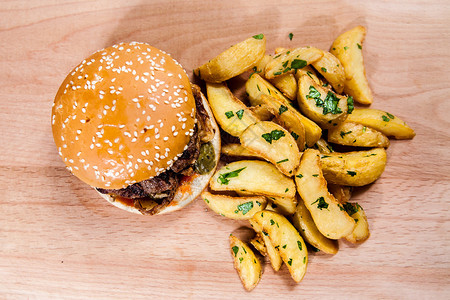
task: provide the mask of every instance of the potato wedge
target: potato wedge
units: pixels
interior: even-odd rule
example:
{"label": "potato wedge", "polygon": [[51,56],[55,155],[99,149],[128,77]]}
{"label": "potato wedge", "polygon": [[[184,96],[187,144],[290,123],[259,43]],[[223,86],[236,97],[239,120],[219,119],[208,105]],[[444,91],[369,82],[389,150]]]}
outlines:
{"label": "potato wedge", "polygon": [[255,249],[263,256],[267,256],[267,249],[265,245],[264,241],[260,233],[257,233],[250,241],[250,242]]}
{"label": "potato wedge", "polygon": [[332,45],[330,51],[343,65],[345,72],[346,80],[344,86],[344,92],[353,97],[355,101],[364,104],[371,104],[373,101],[373,96],[366,77],[364,64],[363,60],[362,49],[363,42],[366,34],[366,29],[362,26],[358,26],[338,36]]}
{"label": "potato wedge", "polygon": [[375,109],[370,109],[366,108],[364,109],[356,109],[348,116],[347,121],[356,123],[361,124],[365,126],[370,127],[380,132],[389,137],[393,137],[396,139],[412,139],[415,135],[414,130],[409,127],[404,121],[397,117],[387,112]]}
{"label": "potato wedge", "polygon": [[266,47],[266,38],[261,34],[249,38],[229,48],[203,65],[194,70],[194,74],[198,76],[202,79],[208,82],[217,83],[222,82],[241,74],[248,70],[258,63],[264,56]]}
{"label": "potato wedge", "polygon": [[306,246],[303,239],[293,225],[283,216],[274,212],[265,210],[254,215],[251,220],[257,223],[261,227],[263,235],[267,235],[272,243],[279,252],[283,261],[287,266],[292,277],[296,282],[300,282],[303,278],[306,272],[307,266],[308,254]]}
{"label": "potato wedge", "polygon": [[268,197],[269,201],[268,207],[269,205],[273,208],[273,212],[274,211],[281,214],[285,216],[289,216],[295,213],[298,202],[297,201],[297,197],[290,198],[286,197]]}
{"label": "potato wedge", "polygon": [[238,136],[250,125],[259,121],[255,114],[243,103],[233,95],[225,83],[207,83],[206,88],[208,97],[208,101],[215,117],[222,129],[233,136]]}
{"label": "potato wedge", "polygon": [[361,124],[346,121],[328,130],[328,141],[334,143],[342,145],[352,146],[359,147],[382,147],[387,148],[390,144],[389,140],[385,135],[380,132],[368,127]]}
{"label": "potato wedge", "polygon": [[253,158],[262,158],[260,155],[252,151],[251,151],[244,147],[240,144],[226,144],[221,147],[221,153],[225,155],[232,156],[242,157]]}
{"label": "potato wedge", "polygon": [[280,100],[284,103],[289,104],[290,100],[284,96],[281,92],[268,81],[266,80],[258,74],[255,73],[248,79],[245,85],[246,89],[250,102],[252,106],[262,104],[259,99],[261,94],[265,94],[276,98]]}
{"label": "potato wedge", "polygon": [[328,183],[327,187],[328,187],[329,192],[334,196],[339,203],[343,204],[347,203],[350,199],[351,198],[352,188],[348,186],[336,185],[337,184]]}
{"label": "potato wedge", "polygon": [[340,185],[353,186],[361,186],[369,184],[373,182],[381,176],[385,168],[386,162],[386,152],[384,148],[376,148],[366,151],[358,151],[342,153],[335,152],[321,155],[320,157],[324,176],[327,182]]}
{"label": "potato wedge", "polygon": [[343,205],[348,214],[355,220],[356,224],[354,231],[349,235],[344,238],[351,243],[362,243],[370,237],[370,233],[367,218],[364,211],[361,206],[357,203],[347,203]]}
{"label": "potato wedge", "polygon": [[267,121],[260,121],[248,127],[239,137],[242,145],[249,150],[258,154],[275,165],[285,176],[292,176],[294,171],[297,167],[301,156],[295,140],[288,131],[273,122]]}
{"label": "potato wedge", "polygon": [[202,198],[208,206],[210,208],[215,212],[225,217],[233,219],[250,219],[255,213],[265,209],[267,203],[267,199],[263,196],[239,197],[235,197],[224,195],[212,194],[204,190],[201,195]]}
{"label": "potato wedge", "polygon": [[246,191],[260,195],[280,197],[294,197],[296,192],[294,181],[290,178],[282,174],[273,164],[264,161],[242,160],[227,164],[216,171],[210,181],[210,188],[215,191]]}
{"label": "potato wedge", "polygon": [[317,85],[313,79],[306,75],[300,77],[298,85],[298,95],[297,100],[300,110],[309,118],[323,127],[330,128],[344,121],[347,117],[348,105],[346,97],[334,93],[333,91],[325,89],[321,86]]}
{"label": "potato wedge", "polygon": [[250,291],[256,287],[260,280],[261,276],[261,265],[259,260],[249,246],[245,243],[236,237],[231,234],[229,238],[230,242],[230,251],[234,261],[234,266],[237,271],[240,278],[244,287],[248,291]]}
{"label": "potato wedge", "polygon": [[278,89],[278,90],[282,92],[284,96],[285,96],[292,101],[296,99],[297,93],[297,81],[292,73],[288,74],[285,74],[275,77],[269,81]]}
{"label": "potato wedge", "polygon": [[265,68],[265,78],[272,79],[283,74],[289,73],[293,73],[297,70],[302,68],[320,59],[323,55],[323,51],[319,49],[312,47],[303,47],[285,51],[275,56],[272,60],[268,62]]}
{"label": "potato wedge", "polygon": [[[254,74],[246,83],[246,91],[249,96],[250,103],[254,106],[256,105],[263,104],[261,100],[261,94],[265,94],[273,97],[284,103],[285,107],[290,107],[289,100],[284,96],[269,82],[257,74]],[[298,115],[305,130],[305,137],[306,143],[308,147],[312,147],[322,135],[322,131],[320,127],[315,123],[309,119],[299,113]]]}
{"label": "potato wedge", "polygon": [[323,51],[323,55],[322,58],[311,64],[333,87],[337,94],[341,94],[343,91],[346,77],[344,68],[341,62],[334,55],[327,51]]}
{"label": "potato wedge", "polygon": [[255,65],[253,69],[254,73],[251,74],[250,76],[251,76],[255,73],[261,74],[260,73],[264,74],[265,67],[268,62],[272,60],[272,56],[268,55],[264,55],[262,59]]}
{"label": "potato wedge", "polygon": [[[355,222],[345,211],[340,203],[327,191],[327,183],[322,173],[320,161],[320,154],[318,150],[308,149],[303,153],[299,168],[295,176],[295,181],[297,186],[297,190],[307,208],[310,212],[315,224],[320,232],[326,237],[332,239],[338,239],[349,235],[353,230],[355,226]],[[254,217],[261,215],[258,212]]]}
{"label": "potato wedge", "polygon": [[269,260],[274,271],[279,271],[283,262],[279,252],[274,246],[271,241],[267,235],[262,233],[262,227],[252,219],[249,219],[250,224],[255,231],[263,240],[266,250],[267,255],[269,258]]}
{"label": "potato wedge", "polygon": [[322,86],[323,84],[323,83],[318,77],[315,70],[310,65],[298,70],[294,73],[294,76],[298,82],[300,78],[302,75],[306,75],[313,79],[316,84]]}
{"label": "potato wedge", "polygon": [[330,153],[335,151],[333,149],[329,143],[322,138],[317,141],[315,146],[319,151],[320,153],[325,154]]}
{"label": "potato wedge", "polygon": [[296,211],[292,217],[292,222],[304,239],[310,244],[314,247],[328,254],[337,254],[339,247],[337,241],[326,238],[317,228],[308,209],[306,207],[303,201],[299,201]]}
{"label": "potato wedge", "polygon": [[[297,204],[297,197],[290,198],[286,197],[280,197],[266,196],[266,197],[268,201],[267,205],[265,209],[268,210],[274,211],[281,214],[285,216],[289,216],[293,214],[296,210]],[[237,191],[238,196],[245,196],[250,197],[255,195],[252,193],[247,192]]]}
{"label": "potato wedge", "polygon": [[272,111],[268,105],[260,104],[261,105],[252,106],[248,108],[256,115],[256,116],[259,120],[264,121],[269,121],[273,119],[274,115],[272,112]]}
{"label": "potato wedge", "polygon": [[295,140],[300,151],[303,151],[305,147],[305,129],[302,122],[301,114],[295,109],[291,106],[284,103],[278,99],[274,97],[263,94],[261,94],[260,99],[263,106],[264,104],[266,108],[272,112],[275,117],[276,123],[280,125],[284,128],[289,131],[292,136]]}

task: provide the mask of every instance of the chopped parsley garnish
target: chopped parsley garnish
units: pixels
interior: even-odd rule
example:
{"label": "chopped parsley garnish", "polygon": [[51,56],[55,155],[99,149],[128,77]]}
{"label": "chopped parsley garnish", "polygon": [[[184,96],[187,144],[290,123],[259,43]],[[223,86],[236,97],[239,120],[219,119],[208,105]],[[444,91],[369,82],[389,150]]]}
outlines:
{"label": "chopped parsley garnish", "polygon": [[245,254],[247,254],[247,250],[246,252],[245,247],[242,247],[243,250]]}
{"label": "chopped parsley garnish", "polygon": [[306,255],[303,259],[303,264],[307,263],[306,262]]}
{"label": "chopped parsley garnish", "polygon": [[350,47],[345,46],[344,45],[344,50],[346,50]]}
{"label": "chopped parsley garnish", "polygon": [[277,140],[286,135],[285,134],[282,130],[274,130],[269,133],[266,133],[262,134],[262,137],[271,145],[273,140]]}
{"label": "chopped parsley garnish", "polygon": [[291,68],[294,69],[300,69],[305,67],[306,65],[307,67],[307,61],[299,59],[294,59],[291,63]]}
{"label": "chopped parsley garnish", "polygon": [[314,177],[318,177],[320,175],[316,174],[311,175]]}
{"label": "chopped parsley garnish", "polygon": [[296,141],[299,137],[299,135],[298,135],[294,132],[292,130],[291,134],[294,138]]}
{"label": "chopped parsley garnish", "polygon": [[308,71],[306,72],[308,76],[312,79],[312,75],[311,77],[312,72]]}
{"label": "chopped parsley garnish", "polygon": [[236,258],[236,256],[239,250],[239,247],[238,246],[234,246],[233,245],[232,250]]}
{"label": "chopped parsley garnish", "polygon": [[206,198],[203,200],[207,203],[209,203],[209,200]]}
{"label": "chopped parsley garnish", "polygon": [[370,153],[372,154],[365,155],[364,157],[368,157],[378,155],[374,153]]}
{"label": "chopped parsley garnish", "polygon": [[289,38],[292,42],[293,35],[292,31],[290,34],[289,32]]}
{"label": "chopped parsley garnish", "polygon": [[288,110],[288,108],[286,106],[282,105],[281,105],[279,109],[279,115],[280,115]]}
{"label": "chopped parsley garnish", "polygon": [[337,204],[341,211],[344,211],[345,210],[343,206],[341,204]]}
{"label": "chopped parsley garnish", "polygon": [[384,115],[382,117],[383,121],[388,122],[390,121],[389,117],[388,117]]}
{"label": "chopped parsley garnish", "polygon": [[270,235],[266,232],[264,231],[263,231],[261,232],[266,236]]}
{"label": "chopped parsley garnish", "polygon": [[292,259],[291,257],[287,263],[289,264],[290,267],[292,264]]}
{"label": "chopped parsley garnish", "polygon": [[392,119],[396,118],[391,114],[386,112],[387,116],[391,119]]}
{"label": "chopped parsley garnish", "polygon": [[303,178],[303,175],[301,174],[296,175],[297,178]]}
{"label": "chopped parsley garnish", "polygon": [[234,116],[234,113],[232,111],[228,111],[226,112],[225,113],[225,114],[228,119]]}
{"label": "chopped parsley garnish", "polygon": [[328,83],[325,83],[321,86],[323,87],[327,87],[328,85]]}
{"label": "chopped parsley garnish", "polygon": [[271,226],[272,225],[274,225],[276,223],[272,220],[274,219],[270,219]]}
{"label": "chopped parsley garnish", "polygon": [[301,252],[302,250],[302,245],[301,241],[297,241],[298,247]]}
{"label": "chopped parsley garnish", "polygon": [[289,159],[286,158],[286,159],[281,160],[275,163],[277,163],[277,164],[285,162],[289,160]]}
{"label": "chopped parsley garnish", "polygon": [[353,177],[354,176],[357,174],[355,171],[351,171],[347,170],[347,174]]}
{"label": "chopped parsley garnish", "polygon": [[286,188],[285,193],[289,191],[289,188]]}
{"label": "chopped parsley garnish", "polygon": [[286,68],[289,62],[289,60],[286,61],[282,64],[283,68]]}
{"label": "chopped parsley garnish", "polygon": [[256,201],[256,204],[258,204],[258,206],[261,206],[261,203],[258,201]]}
{"label": "chopped parsley garnish", "polygon": [[321,70],[326,73],[327,71],[328,70],[324,67],[321,67]]}
{"label": "chopped parsley garnish", "polygon": [[321,159],[325,158],[332,157],[327,155],[323,155],[320,157]]}
{"label": "chopped parsley garnish", "polygon": [[344,204],[344,208],[345,210],[350,216],[356,213],[357,212],[358,212],[359,205],[355,204],[357,203],[353,204],[348,202]]}
{"label": "chopped parsley garnish", "polygon": [[236,110],[236,114],[239,119],[242,119],[244,112],[244,111],[245,110],[241,109],[237,111]]}
{"label": "chopped parsley garnish", "polygon": [[258,91],[261,91],[259,85],[257,83],[257,87]]}
{"label": "chopped parsley garnish", "polygon": [[275,76],[280,75],[283,73],[279,71],[280,72],[275,72],[274,75],[277,75]]}
{"label": "chopped parsley garnish", "polygon": [[284,249],[286,249],[287,245],[286,244],[281,247]]}
{"label": "chopped parsley garnish", "polygon": [[361,44],[357,43],[357,47],[360,49],[362,49],[362,48]]}
{"label": "chopped parsley garnish", "polygon": [[365,125],[362,130],[363,133],[366,132],[367,127]]}
{"label": "chopped parsley garnish", "polygon": [[253,202],[251,201],[244,203],[238,205],[237,207],[239,211],[241,211],[243,215],[244,215],[250,211],[253,207]]}
{"label": "chopped parsley garnish", "polygon": [[339,99],[333,92],[329,91],[323,101],[320,97],[321,95],[320,93],[314,86],[310,86],[309,89],[309,94],[305,97],[309,99],[314,99],[316,102],[316,106],[318,107],[322,107],[323,109],[323,114],[325,115],[329,113],[336,114],[340,113],[342,112],[340,108],[338,107]]}
{"label": "chopped parsley garnish", "polygon": [[242,262],[244,258],[243,257],[239,257],[239,261]]}
{"label": "chopped parsley garnish", "polygon": [[254,35],[253,38],[258,39],[263,39],[264,38],[264,34],[257,34],[259,35]]}
{"label": "chopped parsley garnish", "polygon": [[351,129],[350,131],[346,132],[341,131],[340,134],[340,135],[342,138],[346,135],[352,133]]}
{"label": "chopped parsley garnish", "polygon": [[227,185],[229,182],[229,178],[237,177],[240,172],[246,168],[246,167],[239,169],[234,171],[222,174],[220,174],[217,180],[219,183]]}
{"label": "chopped parsley garnish", "polygon": [[353,112],[354,108],[354,102],[352,96],[349,96],[347,99],[348,112],[346,113],[351,114]]}
{"label": "chopped parsley garnish", "polygon": [[328,205],[330,205],[325,201],[324,197],[319,197],[317,200],[310,204],[312,205],[316,203],[318,203],[317,206],[317,208],[321,210],[324,209],[328,209]]}
{"label": "chopped parsley garnish", "polygon": [[334,152],[334,149],[329,145],[326,146],[327,148],[330,152]]}

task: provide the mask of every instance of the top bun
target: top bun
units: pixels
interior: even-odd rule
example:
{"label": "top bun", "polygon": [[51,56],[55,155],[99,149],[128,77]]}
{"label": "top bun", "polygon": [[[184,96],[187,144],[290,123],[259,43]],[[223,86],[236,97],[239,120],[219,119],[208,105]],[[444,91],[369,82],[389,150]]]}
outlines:
{"label": "top bun", "polygon": [[54,139],[60,155],[71,172],[83,181],[94,187],[109,189],[118,189],[156,176],[170,168],[187,147],[195,127],[195,102],[188,77],[180,64],[164,52],[147,44],[134,42],[120,44],[98,51],[83,61],[66,77],[57,94],[53,105],[52,116],[52,127]]}

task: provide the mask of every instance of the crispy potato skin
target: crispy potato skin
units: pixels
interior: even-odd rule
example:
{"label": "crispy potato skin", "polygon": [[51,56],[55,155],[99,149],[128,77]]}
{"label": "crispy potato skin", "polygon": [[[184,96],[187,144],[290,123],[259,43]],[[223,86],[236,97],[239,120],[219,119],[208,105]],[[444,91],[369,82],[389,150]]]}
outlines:
{"label": "crispy potato skin", "polygon": [[329,192],[327,188],[327,182],[323,176],[320,161],[320,154],[318,150],[311,149],[307,149],[303,154],[299,167],[295,176],[297,190],[305,205],[309,211],[319,231],[326,237],[330,239],[338,239],[346,236],[353,232],[355,225],[354,220],[346,213],[341,205]]}
{"label": "crispy potato skin", "polygon": [[332,85],[337,94],[341,94],[344,89],[345,79],[346,81],[345,71],[343,66],[339,59],[329,52],[327,51],[323,51],[323,57],[312,64],[313,67]]}
{"label": "crispy potato skin", "polygon": [[328,182],[340,185],[355,186],[363,186],[372,183],[380,177],[385,168],[387,156],[384,148],[373,148],[375,149],[364,151],[358,151],[342,153],[334,152],[327,154],[320,155],[323,172],[325,178]]}
{"label": "crispy potato skin", "polygon": [[301,281],[306,273],[308,256],[306,245],[303,240],[303,239],[294,226],[283,216],[271,211],[265,210],[256,214],[255,214],[251,220],[261,228],[262,233],[266,235],[280,254],[281,258],[288,268],[292,278],[297,282]]}
{"label": "crispy potato skin", "polygon": [[236,269],[244,287],[248,291],[250,291],[256,287],[260,280],[261,276],[261,265],[259,260],[249,246],[245,243],[236,237],[231,234],[229,238],[230,242],[230,252],[233,258],[234,264],[235,269]]}
{"label": "crispy potato skin", "polygon": [[267,203],[267,199],[263,196],[256,196],[234,197],[225,195],[213,194],[205,191],[201,193],[201,197],[210,208],[215,212],[225,217],[232,219],[236,219],[240,220],[245,219],[249,219],[256,213],[266,208]]}
{"label": "crispy potato skin", "polygon": [[375,109],[363,108],[361,109],[355,109],[352,113],[348,115],[347,121],[357,123],[374,129],[380,132],[389,137],[393,137],[396,139],[412,139],[415,135],[414,130],[408,126],[405,122],[398,117],[381,110]]}
{"label": "crispy potato skin", "polygon": [[216,83],[220,83],[243,73],[254,66],[264,57],[266,46],[266,40],[264,36],[262,39],[251,37],[229,48],[203,65],[194,70],[194,74],[207,82]]}
{"label": "crispy potato skin", "polygon": [[358,26],[346,32],[345,32],[336,38],[331,47],[330,52],[341,62],[344,67],[346,79],[344,86],[344,92],[353,97],[354,100],[362,104],[370,105],[373,101],[373,96],[366,77],[364,64],[363,60],[362,49],[363,42],[366,34],[366,29],[362,26]]}
{"label": "crispy potato skin", "polygon": [[215,117],[221,128],[225,131],[234,136],[238,136],[249,126],[259,121],[257,117],[247,106],[234,96],[225,83],[207,83],[206,88],[208,97],[208,101]]}
{"label": "crispy potato skin", "polygon": [[[293,175],[294,171],[297,167],[301,156],[296,142],[292,135],[285,129],[281,126],[271,121],[261,121],[249,126],[241,135],[240,138],[241,143],[244,147],[257,154],[269,161],[281,172],[285,175],[289,177]],[[272,132],[277,132],[282,134],[282,136],[275,140],[275,139],[268,141]]]}
{"label": "crispy potato skin", "polygon": [[382,147],[387,148],[390,143],[388,138],[384,134],[369,127],[360,124],[346,121],[328,130],[328,141],[337,144],[358,147]]}
{"label": "crispy potato skin", "polygon": [[287,197],[291,198],[295,196],[296,191],[293,179],[282,174],[273,164],[264,161],[248,160],[240,160],[226,165],[217,170],[210,181],[210,188],[214,191],[245,191],[260,195],[280,197]]}
{"label": "crispy potato skin", "polygon": [[299,232],[307,242],[316,248],[328,254],[337,254],[339,247],[337,241],[326,238],[317,228],[314,222],[310,213],[304,204],[303,201],[299,201],[297,206],[296,211],[292,217],[292,222]]}

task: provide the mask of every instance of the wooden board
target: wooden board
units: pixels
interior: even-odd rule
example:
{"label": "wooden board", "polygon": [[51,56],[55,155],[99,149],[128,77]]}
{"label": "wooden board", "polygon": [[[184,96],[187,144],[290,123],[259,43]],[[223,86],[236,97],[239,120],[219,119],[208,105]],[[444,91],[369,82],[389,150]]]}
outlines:
{"label": "wooden board", "polygon": [[[313,298],[353,299],[410,298],[450,299],[450,217],[450,159],[447,151],[450,146],[449,51],[450,6],[448,1],[258,1],[254,0],[238,1],[60,1],[40,0],[36,1],[1,1],[0,6],[0,191],[0,298],[13,299],[127,299],[169,298],[174,299],[234,299],[247,296],[276,299]],[[101,200],[94,191],[66,171],[53,143],[50,124],[50,112],[54,95],[68,72],[85,57],[96,50],[123,41],[143,41],[170,52],[192,76],[192,69],[230,46],[254,34],[265,33],[269,52],[279,46],[290,47],[310,45],[326,49],[340,32],[360,24],[368,28],[364,51],[367,74],[375,96],[373,107],[386,110],[404,119],[418,134],[412,141],[393,141],[388,151],[388,165],[380,180],[353,196],[366,209],[372,234],[368,241],[356,247],[341,241],[338,255],[311,254],[307,273],[302,283],[294,284],[285,266],[276,274],[266,260],[261,282],[251,294],[245,292],[233,267],[228,248],[228,235],[232,232],[245,233],[249,224],[226,219],[208,210],[200,200],[180,212],[154,217],[136,216],[120,210]],[[291,42],[287,36],[291,31],[294,35]]]}

